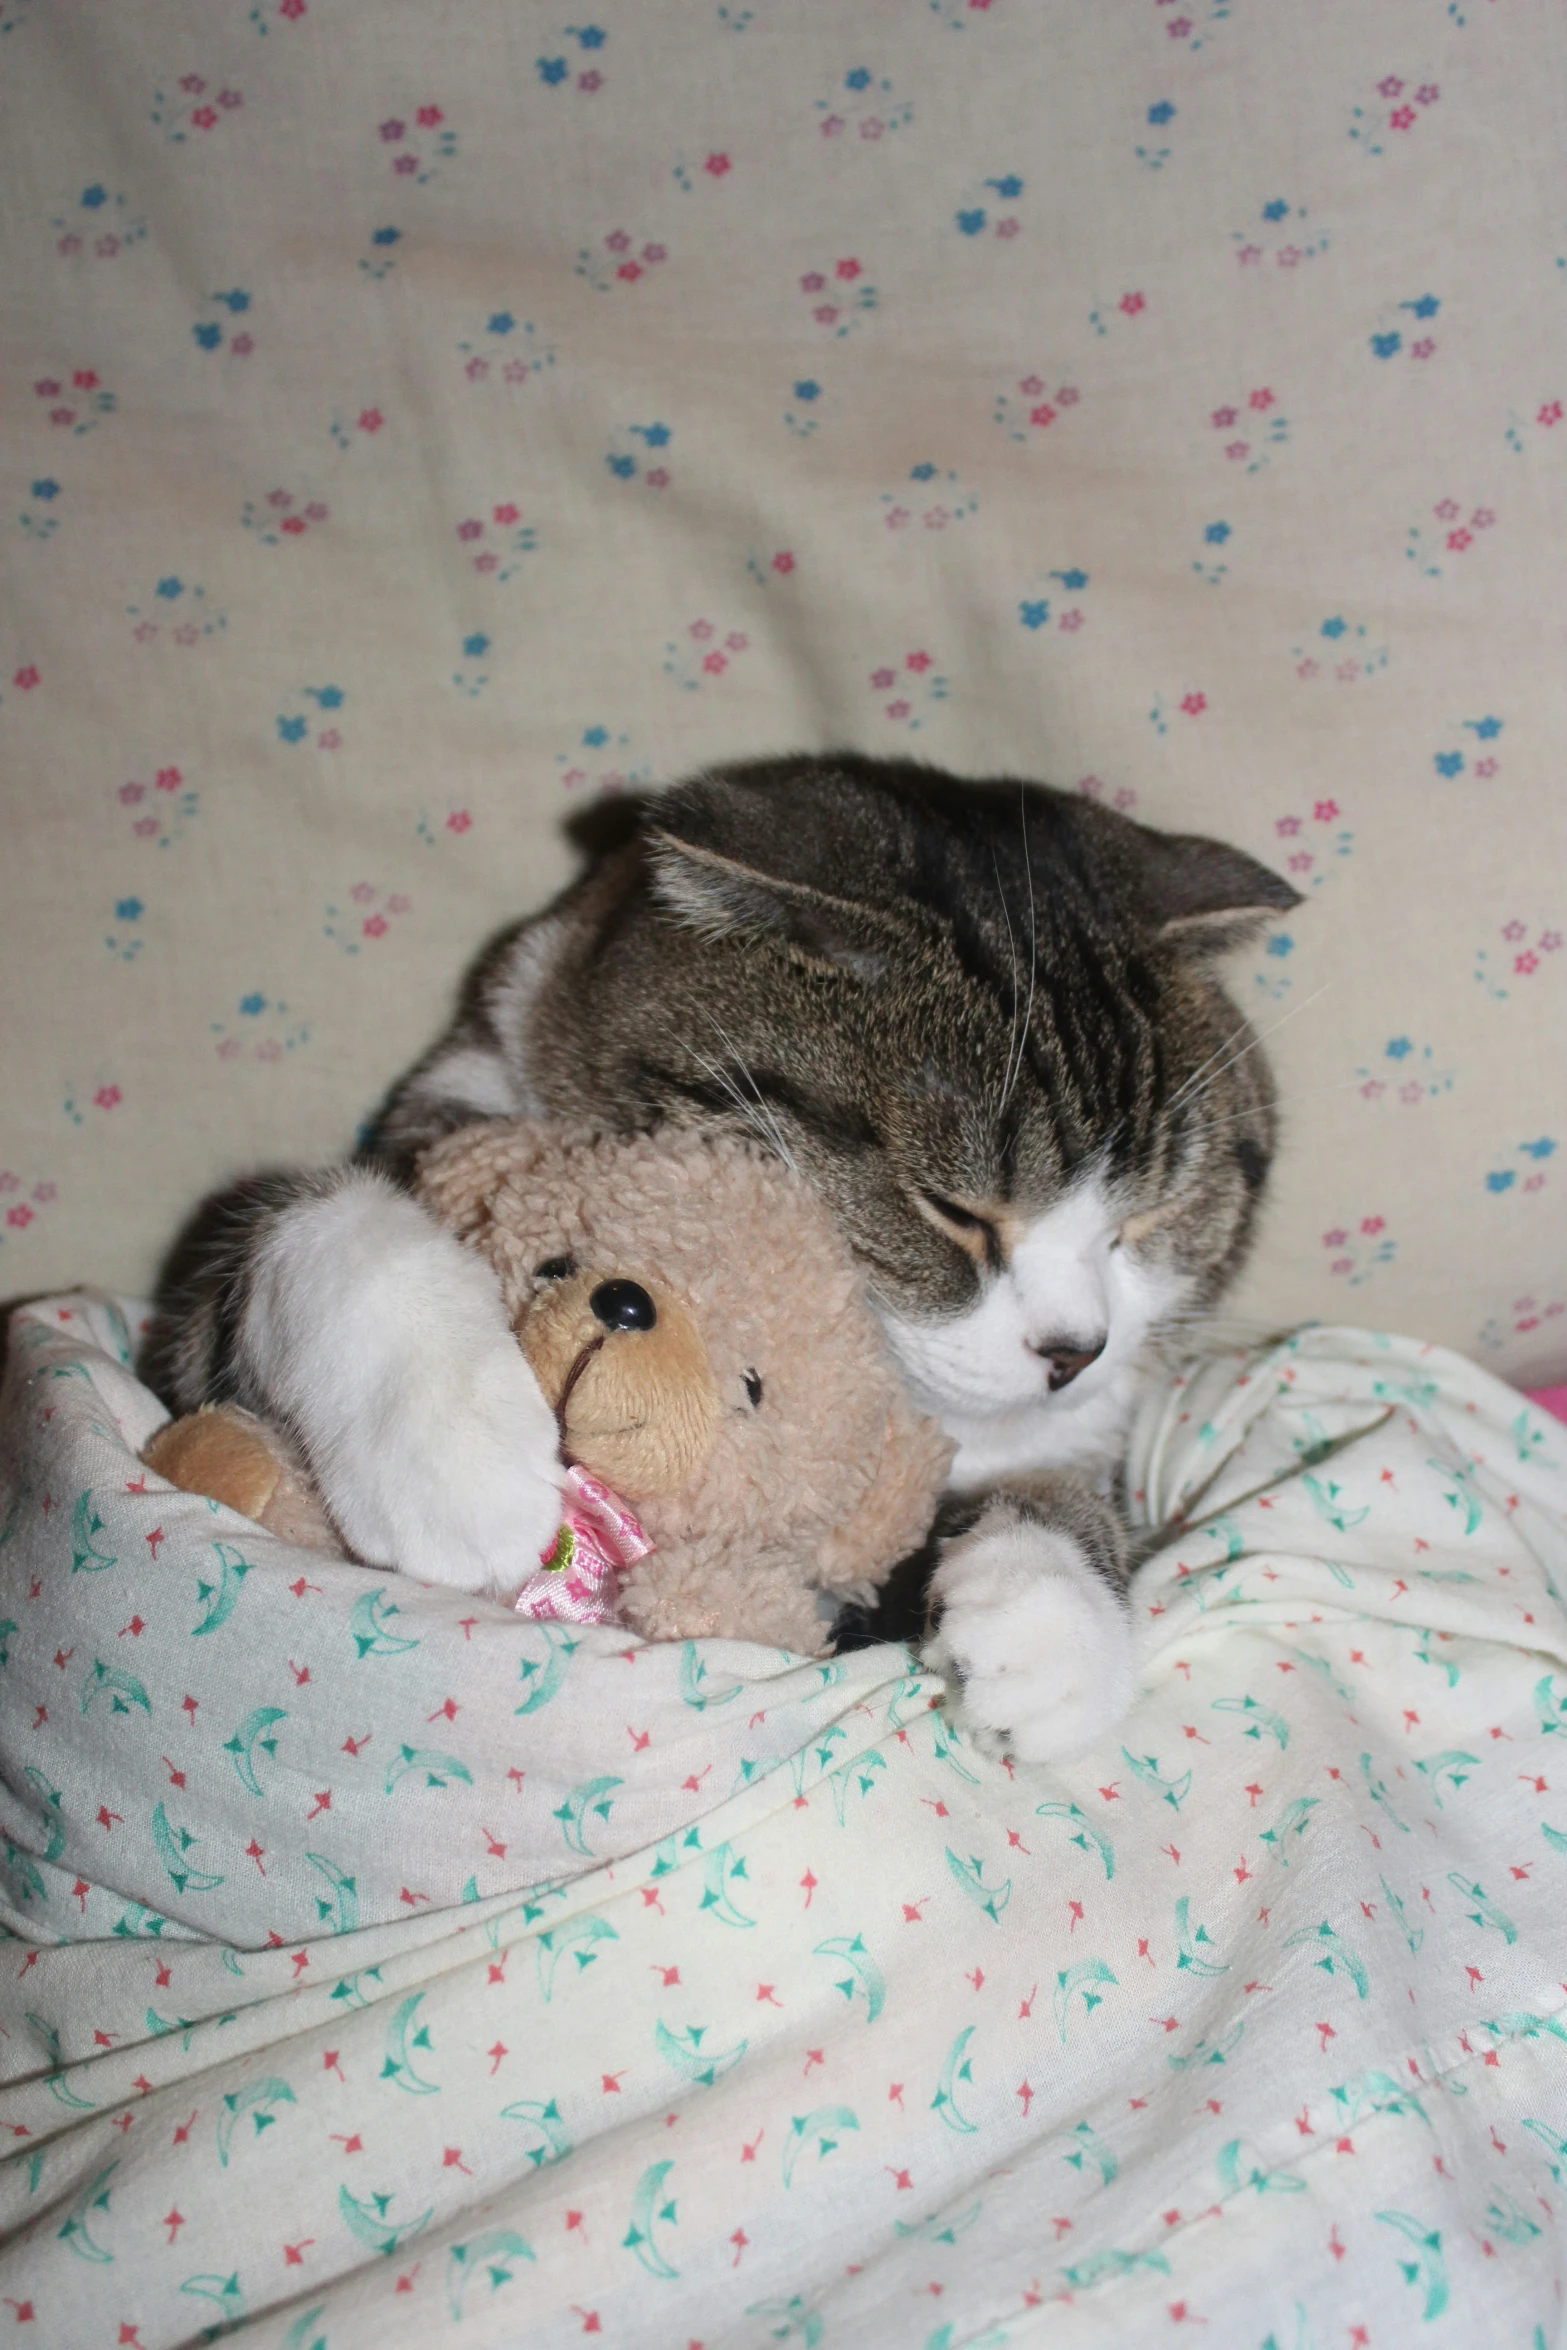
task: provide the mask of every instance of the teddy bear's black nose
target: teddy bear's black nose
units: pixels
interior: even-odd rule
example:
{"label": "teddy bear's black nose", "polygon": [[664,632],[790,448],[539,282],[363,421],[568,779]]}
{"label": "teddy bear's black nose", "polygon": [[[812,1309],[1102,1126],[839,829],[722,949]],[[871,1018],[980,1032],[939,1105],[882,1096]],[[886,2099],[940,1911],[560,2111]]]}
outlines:
{"label": "teddy bear's black nose", "polygon": [[642,1286],[628,1279],[613,1279],[597,1286],[589,1298],[590,1312],[609,1330],[648,1330],[656,1326],[657,1314],[653,1299]]}

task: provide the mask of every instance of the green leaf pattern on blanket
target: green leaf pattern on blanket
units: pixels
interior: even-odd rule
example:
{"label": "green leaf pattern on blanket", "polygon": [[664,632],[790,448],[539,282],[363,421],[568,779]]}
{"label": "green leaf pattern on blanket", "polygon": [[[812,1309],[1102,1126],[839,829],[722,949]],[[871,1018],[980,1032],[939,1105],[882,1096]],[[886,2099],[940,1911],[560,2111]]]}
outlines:
{"label": "green leaf pattern on blanket", "polygon": [[954,1730],[901,1650],[817,1662],[736,1644],[645,1645],[620,1630],[525,1624],[493,1604],[296,1553],[143,1476],[132,1455],[152,1417],[107,1304],[74,1299],[69,1331],[27,1308],[0,1410],[0,1844],[1,2310],[26,2304],[29,2342],[67,2350],[128,2325],[146,2350],[238,2329],[263,2350],[423,2350],[436,2340],[795,2343],[818,2350],[1116,2343],[1149,2350],[1203,2317],[1217,2339],[1296,2350],[1342,2336],[1346,2291],[1371,2336],[1458,2350],[1547,2322],[1567,2146],[1567,2023],[1559,1959],[1567,1832],[1556,1762],[1567,1723],[1567,1481],[1555,1448],[1519,1442],[1517,1399],[1453,1357],[1360,1333],[1319,1331],[1172,1378],[1140,1427],[1131,1466],[1155,1516],[1189,1515],[1136,1584],[1146,1654],[1137,1712],[1092,1755],[1052,1771],[992,1759]]}

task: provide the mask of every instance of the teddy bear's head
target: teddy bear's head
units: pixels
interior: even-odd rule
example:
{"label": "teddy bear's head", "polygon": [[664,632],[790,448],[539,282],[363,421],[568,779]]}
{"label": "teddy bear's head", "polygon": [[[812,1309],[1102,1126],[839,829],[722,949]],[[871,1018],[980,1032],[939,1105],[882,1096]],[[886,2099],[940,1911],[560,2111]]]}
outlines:
{"label": "teddy bear's head", "polygon": [[736,1140],[697,1140],[670,1132],[623,1139],[521,1121],[468,1128],[436,1146],[420,1165],[419,1192],[438,1217],[495,1267],[514,1329],[561,1426],[563,1452],[627,1499],[656,1547],[622,1588],[625,1620],[648,1637],[726,1633],[816,1650],[826,1634],[813,1594],[880,1580],[926,1533],[952,1449],[934,1424],[917,1416],[888,1357],[862,1281],[828,1212],[804,1183]]}

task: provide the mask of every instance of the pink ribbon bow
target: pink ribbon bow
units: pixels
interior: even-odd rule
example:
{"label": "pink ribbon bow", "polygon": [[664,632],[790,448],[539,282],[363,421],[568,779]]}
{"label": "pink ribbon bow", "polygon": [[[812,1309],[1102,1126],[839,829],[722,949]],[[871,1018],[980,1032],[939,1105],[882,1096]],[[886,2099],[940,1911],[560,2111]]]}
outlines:
{"label": "pink ribbon bow", "polygon": [[655,1547],[630,1509],[611,1488],[576,1464],[565,1471],[566,1516],[553,1545],[542,1557],[541,1569],[527,1580],[514,1601],[515,1612],[534,1620],[563,1620],[587,1625],[617,1622],[619,1573],[650,1554]]}

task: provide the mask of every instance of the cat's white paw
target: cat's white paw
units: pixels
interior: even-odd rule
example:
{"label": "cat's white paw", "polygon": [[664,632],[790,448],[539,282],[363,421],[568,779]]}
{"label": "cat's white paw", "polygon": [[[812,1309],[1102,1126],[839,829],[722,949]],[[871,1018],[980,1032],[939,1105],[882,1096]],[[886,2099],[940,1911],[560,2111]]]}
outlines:
{"label": "cat's white paw", "polygon": [[1063,1530],[1020,1518],[990,1519],[947,1545],[931,1588],[942,1609],[937,1629],[923,1650],[923,1661],[948,1681],[948,1713],[981,1747],[1037,1762],[1064,1760],[1089,1748],[1120,1721],[1131,1703],[1136,1673],[1132,1630],[1126,1603],[1092,1564],[1080,1541]]}
{"label": "cat's white paw", "polygon": [[421,1580],[508,1598],[536,1571],[562,1523],[561,1469],[556,1421],[525,1358],[508,1331],[503,1341],[475,1357],[457,1349],[439,1365],[424,1359],[385,1401],[373,1446],[355,1460],[340,1451],[324,1487],[332,1514],[354,1551],[369,1563],[390,1566]]}
{"label": "cat's white paw", "polygon": [[279,1218],[257,1263],[242,1332],[261,1395],[300,1438],[329,1511],[349,1546],[365,1561],[468,1591],[510,1596],[535,1570],[561,1524],[561,1472],[555,1418],[508,1325],[494,1272],[381,1176],[356,1169],[326,1196],[304,1201]]}

